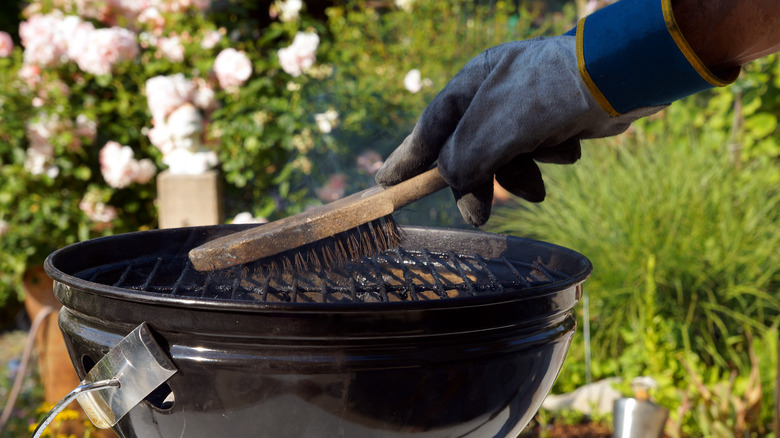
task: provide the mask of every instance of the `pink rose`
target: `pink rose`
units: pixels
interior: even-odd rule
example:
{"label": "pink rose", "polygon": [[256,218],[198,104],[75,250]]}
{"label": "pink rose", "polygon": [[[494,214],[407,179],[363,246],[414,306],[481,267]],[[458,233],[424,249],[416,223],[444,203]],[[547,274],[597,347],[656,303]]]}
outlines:
{"label": "pink rose", "polygon": [[298,32],[294,38],[291,45],[278,51],[279,60],[283,70],[294,77],[300,76],[305,71],[312,67],[316,59],[316,52],[319,42],[319,38],[317,34],[312,32]]}
{"label": "pink rose", "polygon": [[292,21],[297,19],[303,6],[303,0],[277,0],[271,7],[269,11],[269,16],[274,19],[279,18],[280,21],[285,22]]}
{"label": "pink rose", "polygon": [[96,75],[109,74],[116,63],[133,59],[139,52],[136,36],[132,31],[118,27],[103,29],[98,29],[89,33],[84,50],[77,55],[76,62],[83,71]]}
{"label": "pink rose", "polygon": [[143,11],[152,6],[152,3],[168,3],[166,2],[154,2],[146,0],[109,0],[106,2],[109,9],[115,13],[131,20],[136,19]]}
{"label": "pink rose", "polygon": [[58,167],[52,164],[54,153],[54,148],[46,142],[38,141],[32,141],[26,152],[24,166],[27,171],[33,175],[39,175],[46,174],[52,178],[56,177],[59,171]]}
{"label": "pink rose", "polygon": [[147,183],[157,174],[157,169],[154,163],[149,159],[143,159],[137,161],[137,165],[138,164],[134,178],[134,182],[141,184]]}
{"label": "pink rose", "polygon": [[156,168],[150,159],[135,160],[133,150],[128,146],[123,146],[114,141],[109,141],[100,151],[99,155],[101,170],[104,179],[109,186],[120,189],[128,186],[134,182],[143,184],[147,182],[153,177],[156,172]]}
{"label": "pink rose", "polygon": [[184,60],[185,50],[184,46],[182,45],[179,37],[174,36],[166,38],[165,37],[157,39],[157,47],[160,52],[167,59],[172,62],[181,62]]}
{"label": "pink rose", "polygon": [[6,32],[0,30],[0,57],[8,57],[12,53],[14,46],[11,36]]}
{"label": "pink rose", "polygon": [[209,83],[202,79],[197,78],[192,82],[197,86],[191,100],[198,108],[208,111],[215,109],[217,107],[217,103],[215,93],[209,84]]}
{"label": "pink rose", "polygon": [[194,152],[201,148],[201,137],[203,130],[203,119],[198,109],[190,103],[185,103],[170,114],[166,122],[168,132],[174,148],[185,149]]}
{"label": "pink rose", "polygon": [[169,2],[169,8],[177,10],[184,10],[188,9],[192,7],[199,10],[204,11],[208,9],[211,4],[211,0],[173,0]]}
{"label": "pink rose", "polygon": [[238,51],[232,48],[228,48],[221,51],[215,59],[213,68],[222,89],[240,86],[248,80],[252,73],[252,63],[243,51]]}
{"label": "pink rose", "polygon": [[375,151],[369,150],[364,152],[357,157],[357,164],[358,168],[367,173],[371,175],[375,174],[378,170],[383,164],[383,161],[381,155]]}
{"label": "pink rose", "polygon": [[35,14],[19,25],[19,33],[24,50],[24,59],[25,63],[43,66],[52,66],[60,64],[67,59],[67,38],[61,31],[62,14],[53,13],[44,15]]}
{"label": "pink rose", "polygon": [[80,210],[91,220],[95,222],[104,223],[110,222],[117,218],[118,214],[116,208],[106,204],[97,200],[95,196],[91,196],[88,194],[80,201],[79,206]]}
{"label": "pink rose", "polygon": [[168,115],[177,108],[191,100],[195,89],[193,83],[185,78],[183,74],[179,73],[171,76],[158,76],[151,78],[146,81],[146,93],[148,106],[156,123],[164,123]]}
{"label": "pink rose", "polygon": [[24,165],[25,169],[33,175],[40,175],[45,174],[54,179],[59,173],[59,167],[53,164],[55,151],[49,140],[53,136],[65,130],[69,129],[68,123],[63,123],[58,116],[52,116],[45,114],[41,114],[26,125],[26,135],[29,145],[26,151],[26,155]]}
{"label": "pink rose", "polygon": [[91,141],[94,140],[97,134],[97,122],[91,119],[84,114],[79,114],[76,119],[76,127],[75,132],[77,136],[87,139]]}
{"label": "pink rose", "polygon": [[215,47],[220,41],[223,35],[217,30],[213,30],[205,33],[202,38],[201,43],[201,48],[206,49],[211,49]]}
{"label": "pink rose", "polygon": [[39,66],[32,64],[24,64],[20,69],[18,73],[20,79],[21,79],[26,83],[28,87],[33,88],[40,84],[41,80],[41,69]]}
{"label": "pink rose", "polygon": [[153,7],[151,7],[144,10],[137,18],[139,22],[147,25],[151,27],[155,35],[160,35],[165,27],[166,22],[164,17],[160,13],[158,9]]}
{"label": "pink rose", "polygon": [[69,0],[70,6],[75,7],[75,11],[80,17],[94,18],[103,21],[109,14],[109,6],[106,1],[84,0]]}
{"label": "pink rose", "polygon": [[86,51],[88,46],[91,33],[95,30],[94,26],[90,22],[81,20],[77,17],[73,16],[68,16],[64,22],[64,27],[66,32],[69,36],[68,43],[68,56],[72,61],[77,61],[80,55]]}
{"label": "pink rose", "polygon": [[211,5],[211,0],[185,0],[193,7],[201,11],[205,11],[209,9]]}
{"label": "pink rose", "polygon": [[160,150],[164,155],[169,153],[173,150],[174,146],[171,140],[171,136],[166,123],[158,123],[156,121],[152,128],[148,129],[147,136],[152,144]]}
{"label": "pink rose", "polygon": [[325,202],[331,202],[340,199],[345,195],[346,187],[346,175],[339,173],[340,174],[335,174],[330,177],[327,184],[322,187],[315,190],[318,198]]}

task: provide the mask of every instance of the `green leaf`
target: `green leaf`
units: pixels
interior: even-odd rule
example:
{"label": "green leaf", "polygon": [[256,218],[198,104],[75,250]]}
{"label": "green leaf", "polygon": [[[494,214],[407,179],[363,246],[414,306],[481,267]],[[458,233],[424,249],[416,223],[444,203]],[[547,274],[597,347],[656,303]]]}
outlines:
{"label": "green leaf", "polygon": [[83,166],[78,166],[74,171],[74,176],[78,179],[83,181],[87,181],[91,179],[92,173],[91,169],[87,166],[85,165],[81,165]]}
{"label": "green leaf", "polygon": [[763,113],[757,113],[745,119],[745,130],[750,133],[751,137],[760,139],[771,134],[776,130],[778,123],[777,118],[774,114],[761,112]]}

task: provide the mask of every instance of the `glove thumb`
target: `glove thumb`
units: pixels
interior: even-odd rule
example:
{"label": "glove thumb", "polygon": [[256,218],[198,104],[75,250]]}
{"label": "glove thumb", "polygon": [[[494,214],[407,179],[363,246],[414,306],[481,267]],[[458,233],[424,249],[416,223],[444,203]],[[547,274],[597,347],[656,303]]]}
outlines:
{"label": "glove thumb", "polygon": [[484,225],[490,217],[493,197],[493,183],[491,182],[476,186],[474,189],[466,193],[461,192],[454,188],[452,190],[456,200],[456,204],[464,220],[472,226],[477,227]]}

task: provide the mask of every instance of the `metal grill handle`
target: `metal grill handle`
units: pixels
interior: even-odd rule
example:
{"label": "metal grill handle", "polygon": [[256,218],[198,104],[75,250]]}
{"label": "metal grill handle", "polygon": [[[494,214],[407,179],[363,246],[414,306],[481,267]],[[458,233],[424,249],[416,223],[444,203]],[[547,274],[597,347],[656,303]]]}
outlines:
{"label": "metal grill handle", "polygon": [[120,388],[121,384],[118,378],[114,378],[105,380],[83,384],[77,387],[69,393],[61,400],[48,412],[46,416],[38,425],[33,433],[32,438],[40,438],[43,434],[49,425],[55,418],[62,411],[81,394],[111,388]]}

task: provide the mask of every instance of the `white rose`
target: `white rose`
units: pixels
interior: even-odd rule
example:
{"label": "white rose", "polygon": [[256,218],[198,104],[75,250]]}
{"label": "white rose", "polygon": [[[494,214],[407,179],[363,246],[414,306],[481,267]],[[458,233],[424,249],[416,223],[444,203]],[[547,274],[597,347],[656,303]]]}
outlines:
{"label": "white rose", "polygon": [[395,0],[395,3],[398,8],[406,12],[412,12],[414,3],[414,0]]}
{"label": "white rose", "polygon": [[197,87],[192,98],[192,103],[204,110],[212,110],[218,107],[214,90],[203,80],[196,80]]}
{"label": "white rose", "polygon": [[317,34],[312,32],[298,32],[294,38],[291,45],[278,51],[279,61],[283,70],[294,77],[300,76],[304,72],[313,66],[316,60],[316,53],[319,43],[319,38]]}
{"label": "white rose", "polygon": [[173,143],[171,140],[169,131],[168,131],[166,123],[162,122],[155,122],[154,126],[146,133],[151,143],[161,151],[164,155],[171,152],[174,147]]}
{"label": "white rose", "polygon": [[86,41],[81,42],[83,48],[76,54],[75,60],[81,70],[96,75],[101,75],[110,73],[114,65],[119,62],[133,59],[139,52],[136,36],[132,31],[119,27],[108,28],[92,30],[86,34]]}
{"label": "white rose", "polygon": [[184,149],[193,152],[197,151],[201,146],[200,136],[203,130],[203,121],[199,111],[192,104],[186,103],[175,110],[170,114],[167,120],[167,130],[174,148],[179,149]]}
{"label": "white rose", "polygon": [[302,0],[287,0],[281,2],[277,1],[277,6],[279,10],[279,18],[282,22],[286,22],[291,21],[297,19],[302,8],[303,4]]}
{"label": "white rose", "polygon": [[204,173],[218,164],[218,158],[213,151],[204,151],[194,152],[187,150],[177,148],[163,158],[163,162],[169,166],[169,172],[172,174],[178,174],[195,175]]}
{"label": "white rose", "polygon": [[132,149],[128,146],[124,146],[114,141],[108,141],[100,151],[99,155],[101,170],[104,179],[109,186],[120,189],[129,186],[132,182],[142,183],[146,183],[153,177],[156,172],[156,168],[150,159],[136,160]]}
{"label": "white rose", "polygon": [[185,78],[183,74],[179,73],[171,76],[158,76],[151,78],[146,81],[146,87],[147,103],[154,120],[159,123],[164,123],[168,115],[177,108],[190,100],[194,91],[194,86],[192,82]]}
{"label": "white rose", "polygon": [[165,58],[172,62],[182,62],[185,57],[185,49],[181,42],[180,38],[173,36],[175,37],[161,38],[157,39],[157,47]]}
{"label": "white rose", "polygon": [[327,134],[331,132],[334,127],[338,124],[339,115],[337,111],[333,109],[329,109],[324,113],[315,114],[315,121],[319,129],[322,133]]}
{"label": "white rose", "polygon": [[11,55],[14,46],[13,41],[10,35],[6,32],[0,30],[0,57],[7,57]]}
{"label": "white rose", "polygon": [[236,224],[259,224],[266,223],[269,221],[262,217],[255,217],[249,212],[242,212],[237,214],[231,222],[231,223]]}
{"label": "white rose", "polygon": [[222,37],[221,33],[217,30],[213,30],[206,33],[203,37],[201,41],[201,48],[206,49],[211,49],[215,47],[220,41]]}
{"label": "white rose", "polygon": [[252,63],[243,51],[238,51],[232,48],[228,48],[221,51],[215,59],[213,68],[222,89],[240,86],[248,80],[252,73]]}
{"label": "white rose", "polygon": [[411,69],[405,76],[403,82],[405,87],[409,92],[414,93],[419,92],[422,88],[422,81],[421,72],[417,69]]}

